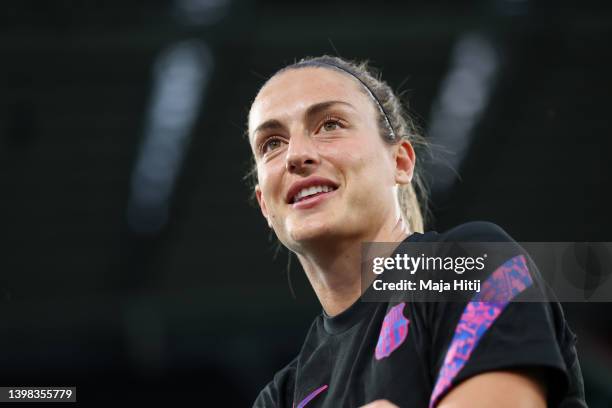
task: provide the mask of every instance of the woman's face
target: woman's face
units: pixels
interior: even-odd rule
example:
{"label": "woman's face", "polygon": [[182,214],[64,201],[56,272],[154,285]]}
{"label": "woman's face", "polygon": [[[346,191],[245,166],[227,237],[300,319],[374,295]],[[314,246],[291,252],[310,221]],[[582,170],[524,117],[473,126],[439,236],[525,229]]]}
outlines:
{"label": "woman's face", "polygon": [[[365,94],[357,80],[345,74],[326,68],[309,67],[285,71],[272,78],[261,90],[252,106],[249,118],[249,139],[256,160],[258,179],[256,195],[263,214],[281,242],[296,252],[311,242],[344,239],[366,240],[375,238],[386,220],[399,214],[396,196],[396,183],[410,182],[415,153],[407,142],[391,146],[382,141],[378,127],[378,112],[370,97]],[[407,154],[409,168],[404,170]]]}

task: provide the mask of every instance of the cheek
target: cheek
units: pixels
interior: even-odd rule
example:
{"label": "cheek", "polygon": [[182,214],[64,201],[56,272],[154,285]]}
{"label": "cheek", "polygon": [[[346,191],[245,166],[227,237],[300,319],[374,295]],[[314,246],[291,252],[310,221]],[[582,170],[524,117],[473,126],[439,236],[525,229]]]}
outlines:
{"label": "cheek", "polygon": [[364,144],[363,139],[356,139],[347,142],[334,152],[334,161],[347,172],[358,173],[360,180],[366,180],[375,179],[381,182],[387,178],[393,179],[393,169],[388,149],[376,141],[370,141]]}
{"label": "cheek", "polygon": [[269,162],[267,163],[260,163],[257,167],[258,181],[262,194],[268,205],[272,203],[274,199],[278,194],[281,189],[282,170],[282,166],[275,162]]}

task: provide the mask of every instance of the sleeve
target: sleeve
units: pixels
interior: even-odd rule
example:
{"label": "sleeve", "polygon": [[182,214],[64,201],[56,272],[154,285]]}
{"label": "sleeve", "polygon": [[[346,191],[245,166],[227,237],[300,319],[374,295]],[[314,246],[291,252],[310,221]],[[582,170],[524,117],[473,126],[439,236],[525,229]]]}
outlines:
{"label": "sleeve", "polygon": [[547,386],[548,406],[559,406],[572,387],[571,370],[575,370],[568,361],[573,356],[577,365],[574,343],[576,338],[567,326],[560,305],[556,302],[516,302],[522,297],[533,296],[535,292],[545,292],[546,288],[537,269],[527,254],[497,225],[485,222],[475,222],[462,225],[444,234],[441,240],[449,242],[508,242],[489,256],[488,265],[482,276],[482,289],[463,302],[440,302],[423,304],[429,324],[432,344],[430,356],[431,377],[434,383],[429,407],[434,407],[452,388],[468,378],[485,372],[512,369],[532,369]]}
{"label": "sleeve", "polygon": [[293,391],[293,387],[295,375],[295,371],[297,366],[297,356],[291,363],[275,374],[273,380],[267,384],[259,394],[254,403],[252,408],[288,408],[292,407]]}

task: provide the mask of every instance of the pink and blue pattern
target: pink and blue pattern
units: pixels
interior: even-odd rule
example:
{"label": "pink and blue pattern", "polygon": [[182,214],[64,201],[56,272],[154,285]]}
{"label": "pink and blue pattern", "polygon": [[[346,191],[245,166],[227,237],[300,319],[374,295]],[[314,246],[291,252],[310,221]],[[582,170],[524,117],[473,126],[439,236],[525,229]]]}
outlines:
{"label": "pink and blue pattern", "polygon": [[408,331],[409,320],[404,317],[403,312],[406,303],[400,303],[390,309],[384,319],[377,344],[375,350],[375,359],[380,360],[387,357],[401,345],[407,337]]}
{"label": "pink and blue pattern", "polygon": [[440,371],[430,399],[429,407],[433,408],[438,403],[440,398],[451,386],[454,379],[467,362],[482,337],[513,298],[530,286],[533,282],[528,269],[526,259],[522,254],[510,259],[493,272],[491,276],[483,283],[481,291],[475,295],[467,305],[456,327],[454,336],[445,357],[444,363]]}
{"label": "pink and blue pattern", "polygon": [[[307,396],[298,404],[297,408],[302,408],[304,407],[317,396],[328,388],[328,385],[324,385],[316,389]],[[295,408],[295,404],[294,402],[293,407]]]}

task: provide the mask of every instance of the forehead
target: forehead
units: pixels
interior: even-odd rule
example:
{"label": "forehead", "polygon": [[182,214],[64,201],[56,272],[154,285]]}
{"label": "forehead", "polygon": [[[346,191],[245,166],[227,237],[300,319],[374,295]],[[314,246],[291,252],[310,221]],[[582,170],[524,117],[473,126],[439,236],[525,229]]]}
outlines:
{"label": "forehead", "polygon": [[251,108],[249,116],[249,135],[258,124],[271,119],[282,121],[294,117],[298,117],[314,104],[333,100],[347,102],[354,106],[357,111],[366,115],[374,115],[374,109],[368,95],[363,91],[362,86],[356,79],[345,73],[339,72],[332,68],[313,67],[290,69],[272,77],[259,92]]}

